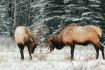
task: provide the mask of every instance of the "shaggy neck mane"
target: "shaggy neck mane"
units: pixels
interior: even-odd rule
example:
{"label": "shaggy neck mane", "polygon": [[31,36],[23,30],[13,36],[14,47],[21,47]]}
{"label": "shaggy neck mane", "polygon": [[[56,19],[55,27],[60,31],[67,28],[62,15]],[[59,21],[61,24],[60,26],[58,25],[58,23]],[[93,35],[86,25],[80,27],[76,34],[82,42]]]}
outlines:
{"label": "shaggy neck mane", "polygon": [[64,45],[62,41],[62,37],[60,35],[56,35],[55,37],[54,35],[52,42],[55,47],[55,48],[60,49],[61,49],[65,46]]}

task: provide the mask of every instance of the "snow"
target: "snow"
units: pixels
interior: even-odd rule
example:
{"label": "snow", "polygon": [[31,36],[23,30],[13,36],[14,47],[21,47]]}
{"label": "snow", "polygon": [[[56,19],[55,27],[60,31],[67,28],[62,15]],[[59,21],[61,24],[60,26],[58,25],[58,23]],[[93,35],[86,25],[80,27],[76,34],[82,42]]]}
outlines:
{"label": "snow", "polygon": [[85,12],[81,14],[83,15],[81,16],[85,16],[94,12]]}
{"label": "snow", "polygon": [[[25,59],[23,60],[20,59],[20,53],[18,48],[14,41],[10,37],[9,39],[6,37],[0,37],[0,70],[105,70],[105,60],[103,60],[101,56],[102,56],[100,52],[100,54],[99,59],[95,59],[96,56],[94,55],[96,54],[95,51],[94,47],[91,45],[86,46],[76,45],[75,51],[74,54],[74,61],[71,61],[70,58],[70,48],[69,46],[65,46],[62,50],[58,50],[56,49],[50,53],[46,53],[48,52],[48,49],[42,48],[40,48],[40,45],[37,47],[34,53],[33,55],[32,53],[33,59],[31,60],[29,59],[29,55],[26,47],[24,50],[24,53]],[[5,41],[6,39],[6,43]]]}
{"label": "snow", "polygon": [[92,2],[99,3],[100,5],[100,1],[98,0],[89,0]]}
{"label": "snow", "polygon": [[[1,59],[0,64],[0,70],[104,70],[105,68],[104,69],[105,63],[105,61],[101,59],[95,60],[96,59],[92,60],[84,61],[83,60],[79,61],[81,60],[76,61],[78,60],[72,61],[66,60],[62,60],[60,59],[59,61],[60,56],[59,54],[55,54],[56,56],[54,57],[49,57],[53,60],[39,60],[39,59],[38,57],[34,57],[33,60],[29,60],[28,54],[26,50],[25,53],[25,59],[24,61],[20,60],[19,50],[15,49],[15,50],[6,49],[0,52],[3,52],[1,53],[0,54],[1,58],[0,59]],[[56,58],[56,60],[53,59],[54,58]],[[59,55],[59,58],[57,57]]]}
{"label": "snow", "polygon": [[94,20],[93,21],[93,22],[98,23],[100,23],[100,21]]}
{"label": "snow", "polygon": [[65,22],[70,21],[78,21],[82,19],[79,18],[69,18],[65,20]]}
{"label": "snow", "polygon": [[100,5],[89,5],[92,7],[100,7]]}

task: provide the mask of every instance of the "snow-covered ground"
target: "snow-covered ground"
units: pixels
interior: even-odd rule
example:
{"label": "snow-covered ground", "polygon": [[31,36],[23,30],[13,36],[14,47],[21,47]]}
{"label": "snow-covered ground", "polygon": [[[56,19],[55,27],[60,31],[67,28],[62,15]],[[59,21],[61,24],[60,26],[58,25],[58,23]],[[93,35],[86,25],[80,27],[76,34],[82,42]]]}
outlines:
{"label": "snow-covered ground", "polygon": [[105,70],[105,60],[102,59],[101,51],[100,54],[99,59],[95,59],[96,55],[95,50],[92,45],[84,46],[76,45],[74,57],[74,61],[70,61],[70,48],[67,46],[61,50],[56,50],[56,49],[52,52],[48,54],[48,50],[43,48],[37,48],[32,56],[33,56],[33,60],[31,60],[29,59],[29,55],[26,47],[24,50],[24,52],[25,60],[21,60],[20,57],[20,53],[18,48],[16,44],[11,40],[7,38],[2,38],[2,41],[0,38],[0,70]]}

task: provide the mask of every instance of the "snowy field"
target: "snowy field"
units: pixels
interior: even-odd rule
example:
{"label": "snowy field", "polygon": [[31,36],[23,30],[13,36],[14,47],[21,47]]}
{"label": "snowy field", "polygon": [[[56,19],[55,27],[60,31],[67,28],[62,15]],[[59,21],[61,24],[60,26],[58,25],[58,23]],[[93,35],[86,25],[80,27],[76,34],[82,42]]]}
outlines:
{"label": "snowy field", "polygon": [[[17,46],[14,42],[14,41],[9,38],[0,38],[0,70],[105,70],[105,60],[102,59],[102,56],[100,51],[99,59],[95,59],[96,55],[95,50],[92,45],[84,46],[77,45],[75,49],[74,57],[74,61],[70,61],[70,48],[68,46],[64,48],[61,50],[56,50],[56,49],[52,52],[48,54],[47,55],[48,50],[44,48],[38,48],[37,48],[32,56],[33,56],[33,60],[31,60],[29,59],[29,55],[26,47],[24,50],[24,53],[25,59],[23,62],[20,58],[20,54],[19,50]],[[37,46],[39,47],[41,45]]]}

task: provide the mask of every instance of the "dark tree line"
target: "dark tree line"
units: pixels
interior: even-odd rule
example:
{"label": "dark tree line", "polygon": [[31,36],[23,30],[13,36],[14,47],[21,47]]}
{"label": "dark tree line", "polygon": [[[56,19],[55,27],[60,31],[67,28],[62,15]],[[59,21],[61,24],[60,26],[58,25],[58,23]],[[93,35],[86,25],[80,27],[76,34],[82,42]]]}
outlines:
{"label": "dark tree line", "polygon": [[[14,30],[16,27],[17,26],[21,25],[28,26],[32,24],[31,19],[31,5],[30,7],[31,3],[35,0],[1,0],[1,5],[6,7],[3,7],[7,9],[5,10],[8,11],[4,14],[6,14],[5,18],[9,19],[7,20],[4,19],[4,21],[7,21],[9,25],[7,25],[9,28],[9,30],[8,30],[10,34],[11,35],[8,35],[12,37],[14,32]],[[4,25],[6,23],[2,22],[0,22]],[[2,11],[1,14],[3,13]]]}
{"label": "dark tree line", "polygon": [[[43,30],[45,29],[47,32],[48,34],[52,34],[52,33],[57,31],[61,26],[71,23],[79,23],[80,25],[89,24],[101,25],[104,30],[104,26],[102,26],[105,22],[105,0],[0,0],[0,10],[2,10],[2,12],[0,12],[0,19],[4,20],[2,21],[0,20],[0,35],[5,34],[1,32],[6,32],[7,34],[8,35],[12,37],[14,32],[14,30],[17,26],[21,25],[28,26],[26,27],[32,26],[32,25],[41,23],[45,24],[45,28]],[[47,28],[49,30],[46,30]],[[1,15],[4,14],[6,15]],[[4,10],[5,9],[7,10]]]}

